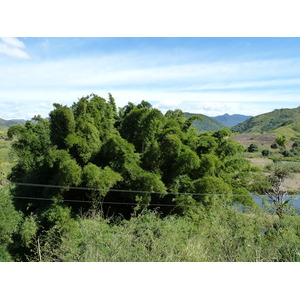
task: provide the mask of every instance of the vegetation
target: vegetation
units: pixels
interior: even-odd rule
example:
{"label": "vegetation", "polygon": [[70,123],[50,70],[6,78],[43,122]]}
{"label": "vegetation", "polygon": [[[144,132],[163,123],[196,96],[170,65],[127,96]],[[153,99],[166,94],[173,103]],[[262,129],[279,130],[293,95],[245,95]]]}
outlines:
{"label": "vegetation", "polygon": [[108,100],[93,94],[79,100],[70,107],[56,104],[46,120],[38,116],[22,125],[16,125],[9,128],[6,134],[16,159],[8,177],[12,184],[2,183],[0,199],[0,260],[5,261],[298,261],[300,248],[300,216],[286,209],[278,210],[278,203],[273,203],[274,213],[263,213],[251,195],[249,191],[281,191],[274,178],[279,176],[276,168],[270,169],[273,177],[264,179],[244,156],[244,147],[230,138],[231,132],[228,128],[200,133],[191,125],[200,118],[196,116],[187,117],[181,110],[168,111],[164,114],[144,101],[137,105],[129,102],[125,107],[117,109],[113,97],[109,94]]}
{"label": "vegetation", "polygon": [[0,118],[0,126],[3,127],[10,127],[14,125],[24,125],[26,121],[22,119],[21,119],[5,120]]}
{"label": "vegetation", "polygon": [[185,112],[184,115],[187,119],[188,118],[195,116],[199,117],[202,119],[197,119],[193,122],[192,126],[197,129],[198,132],[217,131],[227,126],[224,124],[212,117],[209,117],[205,115],[201,114],[197,114],[189,113]]}
{"label": "vegetation", "polygon": [[[143,208],[151,206],[159,207],[164,214],[170,213],[176,204],[177,199],[176,195],[181,192],[198,193],[209,193],[208,184],[213,180],[218,185],[225,185],[229,194],[246,182],[245,178],[251,175],[249,163],[237,154],[242,153],[242,148],[238,143],[226,138],[232,133],[225,128],[218,131],[199,135],[191,125],[196,117],[185,118],[181,110],[168,111],[164,116],[159,110],[152,108],[150,104],[144,101],[137,105],[130,103],[117,112],[114,101],[110,94],[108,102],[95,94],[81,99],[71,107],[54,104],[55,109],[51,112],[49,120],[38,117],[22,126],[9,127],[8,138],[18,137],[12,147],[19,159],[18,163],[13,169],[9,177],[11,181],[19,183],[33,183],[43,185],[56,185],[62,188],[34,187],[18,185],[13,190],[15,197],[70,199],[86,203],[70,205],[75,212],[83,206],[86,211],[92,207],[101,205],[105,213],[119,213],[128,218],[133,211],[132,204],[138,203]],[[50,207],[48,202],[16,200],[16,207],[26,213],[36,213],[41,216]],[[73,187],[82,187],[100,189],[100,193],[78,189],[74,190]],[[125,191],[121,193],[106,192],[112,188]],[[194,202],[203,204],[207,201],[198,197]],[[147,191],[139,194],[127,192],[131,190]]]}
{"label": "vegetation", "polygon": [[250,145],[247,150],[249,152],[258,152],[258,145],[254,144],[250,144]]}
{"label": "vegetation", "polygon": [[245,133],[261,133],[266,132],[280,136],[284,136],[287,138],[295,137],[300,135],[300,122],[298,121],[300,117],[300,107],[292,109],[283,109],[275,110],[271,112],[259,115],[251,118],[242,123],[232,127],[232,132]]}

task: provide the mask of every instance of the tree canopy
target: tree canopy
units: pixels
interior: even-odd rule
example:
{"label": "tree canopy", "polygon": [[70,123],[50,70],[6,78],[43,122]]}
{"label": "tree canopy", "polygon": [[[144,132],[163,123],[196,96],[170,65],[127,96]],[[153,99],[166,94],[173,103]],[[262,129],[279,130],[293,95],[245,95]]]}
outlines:
{"label": "tree canopy", "polygon": [[[125,107],[117,109],[114,98],[109,94],[108,100],[93,94],[80,99],[70,107],[55,104],[47,120],[37,116],[23,126],[18,125],[9,128],[8,137],[17,137],[12,147],[19,159],[8,178],[14,182],[39,185],[35,186],[17,185],[13,191],[16,198],[16,206],[28,214],[31,212],[42,213],[49,208],[49,202],[33,200],[24,201],[16,197],[58,199],[75,210],[83,207],[88,210],[92,203],[101,204],[103,209],[112,213],[120,213],[125,216],[131,214],[136,204],[147,206],[160,207],[163,212],[169,213],[178,193],[224,193],[226,197],[214,197],[209,201],[207,197],[193,197],[193,201],[205,206],[210,205],[212,201],[233,201],[232,191],[245,185],[244,177],[251,173],[247,161],[239,155],[243,150],[239,144],[229,138],[231,131],[226,128],[213,132],[199,133],[191,125],[198,117],[185,118],[181,110],[169,110],[164,114],[144,100],[138,105],[129,102]],[[99,190],[95,192],[81,189],[82,187]]]}

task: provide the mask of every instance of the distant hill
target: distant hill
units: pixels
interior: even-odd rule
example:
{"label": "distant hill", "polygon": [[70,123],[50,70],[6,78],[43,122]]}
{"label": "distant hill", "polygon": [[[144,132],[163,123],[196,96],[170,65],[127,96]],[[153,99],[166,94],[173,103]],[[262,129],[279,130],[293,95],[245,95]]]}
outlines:
{"label": "distant hill", "polygon": [[236,114],[230,115],[226,113],[226,114],[214,117],[210,117],[216,120],[221,123],[230,128],[251,118],[253,116],[249,116],[238,114]]}
{"label": "distant hill", "polygon": [[225,125],[212,118],[202,114],[198,114],[185,112],[184,114],[186,118],[188,118],[192,116],[201,116],[203,119],[203,121],[197,120],[195,120],[192,126],[196,128],[198,132],[215,131],[223,128],[226,127]]}
{"label": "distant hill", "polygon": [[5,120],[0,118],[0,126],[6,127],[10,127],[14,125],[21,125],[25,124],[26,120],[20,119]]}
{"label": "distant hill", "polygon": [[284,135],[287,137],[300,136],[300,106],[293,109],[278,109],[271,112],[259,115],[251,118],[231,128],[232,132],[245,133],[272,133],[278,135]]}

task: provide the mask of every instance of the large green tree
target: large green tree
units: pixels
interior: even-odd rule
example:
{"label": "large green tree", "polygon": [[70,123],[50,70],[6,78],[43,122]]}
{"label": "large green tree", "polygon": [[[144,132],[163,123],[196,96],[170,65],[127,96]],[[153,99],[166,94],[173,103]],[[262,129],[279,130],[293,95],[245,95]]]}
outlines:
{"label": "large green tree", "polygon": [[[64,205],[68,205],[75,209],[89,209],[92,203],[103,203],[102,209],[112,212],[121,213],[128,216],[134,211],[134,206],[138,204],[141,208],[149,206],[170,205],[170,210],[164,209],[167,214],[172,210],[177,193],[191,192],[220,193],[225,193],[225,198],[232,199],[232,189],[242,188],[246,183],[246,175],[251,171],[245,159],[240,156],[242,147],[230,138],[231,131],[227,129],[199,134],[192,125],[197,117],[186,118],[181,110],[169,110],[164,114],[146,101],[136,104],[129,102],[125,107],[117,109],[113,96],[109,93],[108,100],[93,94],[80,99],[70,107],[54,103],[54,109],[50,112],[49,119],[37,117],[23,126],[10,127],[8,137],[16,137],[13,147],[19,159],[10,176],[11,181],[28,184],[40,184],[36,186],[17,185],[13,190],[15,197],[26,197],[27,201],[16,200],[16,204],[27,214],[36,213],[41,215],[51,207],[51,201],[39,201],[29,198],[40,198],[78,201],[73,203],[66,201]],[[200,198],[195,196],[192,201],[206,205],[211,202],[208,198]],[[88,191],[80,187],[93,189]],[[109,189],[120,190],[113,192]]]}

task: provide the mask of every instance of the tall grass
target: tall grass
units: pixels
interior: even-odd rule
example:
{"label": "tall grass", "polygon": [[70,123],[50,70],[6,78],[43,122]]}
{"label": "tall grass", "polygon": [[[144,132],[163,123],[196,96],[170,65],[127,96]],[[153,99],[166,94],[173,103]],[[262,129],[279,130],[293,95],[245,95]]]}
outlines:
{"label": "tall grass", "polygon": [[[298,261],[300,250],[300,216],[296,215],[284,217],[281,221],[267,214],[259,213],[240,213],[232,207],[219,207],[219,208],[197,218],[191,219],[187,217],[169,216],[162,219],[157,213],[147,211],[138,216],[133,217],[129,220],[118,220],[106,219],[100,214],[85,215],[77,218],[74,224],[67,229],[57,226],[39,237],[41,245],[40,253],[43,261],[51,261],[114,262],[145,262],[149,261],[160,262],[208,262],[217,261],[221,262],[254,261]],[[39,260],[37,253],[32,259]]]}

